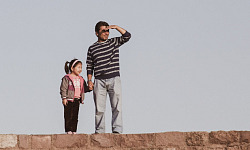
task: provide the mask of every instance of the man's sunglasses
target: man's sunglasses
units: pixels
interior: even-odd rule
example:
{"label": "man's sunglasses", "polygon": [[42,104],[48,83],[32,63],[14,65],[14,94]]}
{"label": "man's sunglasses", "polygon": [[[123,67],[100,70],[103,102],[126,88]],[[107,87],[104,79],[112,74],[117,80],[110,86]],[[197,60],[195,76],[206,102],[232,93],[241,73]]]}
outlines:
{"label": "man's sunglasses", "polygon": [[105,29],[101,31],[101,33],[108,32],[109,32],[109,28],[108,30],[106,30]]}

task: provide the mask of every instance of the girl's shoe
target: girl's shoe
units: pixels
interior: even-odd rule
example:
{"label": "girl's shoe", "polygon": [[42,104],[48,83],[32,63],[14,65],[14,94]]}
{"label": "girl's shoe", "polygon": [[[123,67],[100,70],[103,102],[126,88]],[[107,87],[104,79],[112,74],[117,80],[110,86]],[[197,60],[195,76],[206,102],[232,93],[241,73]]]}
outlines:
{"label": "girl's shoe", "polygon": [[65,132],[68,134],[72,134],[72,132],[70,130],[69,132]]}
{"label": "girl's shoe", "polygon": [[75,132],[73,132],[73,134],[78,134]]}

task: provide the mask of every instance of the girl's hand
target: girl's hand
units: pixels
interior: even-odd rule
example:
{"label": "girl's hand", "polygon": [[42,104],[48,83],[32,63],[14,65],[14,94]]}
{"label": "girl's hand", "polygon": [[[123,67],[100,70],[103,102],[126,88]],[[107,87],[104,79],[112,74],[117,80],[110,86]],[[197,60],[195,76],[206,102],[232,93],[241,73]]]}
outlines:
{"label": "girl's hand", "polygon": [[64,100],[62,102],[64,106],[67,106],[68,102],[66,99],[62,99]]}
{"label": "girl's hand", "polygon": [[88,84],[89,90],[93,90],[93,88],[94,86],[92,81],[90,81],[92,80],[88,81]]}

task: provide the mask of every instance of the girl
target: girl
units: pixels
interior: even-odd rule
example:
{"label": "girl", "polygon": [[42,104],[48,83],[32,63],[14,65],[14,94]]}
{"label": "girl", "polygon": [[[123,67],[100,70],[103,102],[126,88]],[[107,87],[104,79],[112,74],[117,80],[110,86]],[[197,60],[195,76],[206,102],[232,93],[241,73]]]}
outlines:
{"label": "girl", "polygon": [[82,71],[82,62],[77,59],[74,59],[69,62],[67,61],[65,64],[65,71],[67,75],[65,75],[62,79],[61,85],[60,88],[60,95],[61,93],[62,102],[64,106],[64,110],[65,128],[65,132],[68,134],[76,134],[77,128],[78,119],[79,105],[81,103],[83,104],[84,97],[84,93],[89,92],[91,92],[90,91],[84,79],[79,75]]}

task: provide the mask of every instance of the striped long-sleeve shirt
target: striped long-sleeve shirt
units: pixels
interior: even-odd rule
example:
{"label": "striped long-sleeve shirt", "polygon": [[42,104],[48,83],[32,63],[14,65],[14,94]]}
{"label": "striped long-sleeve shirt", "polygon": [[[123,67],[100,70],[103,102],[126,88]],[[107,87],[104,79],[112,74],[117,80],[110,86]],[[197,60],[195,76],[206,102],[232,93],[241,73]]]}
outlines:
{"label": "striped long-sleeve shirt", "polygon": [[119,57],[119,47],[130,39],[131,35],[127,30],[121,37],[117,37],[109,39],[104,42],[96,42],[90,46],[88,50],[86,63],[87,65],[87,74],[89,74],[93,75],[93,72],[96,79],[105,79],[112,78],[118,76],[120,76]]}

